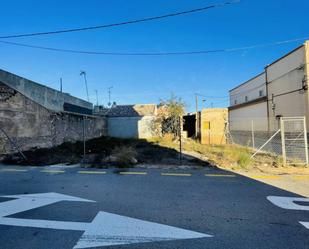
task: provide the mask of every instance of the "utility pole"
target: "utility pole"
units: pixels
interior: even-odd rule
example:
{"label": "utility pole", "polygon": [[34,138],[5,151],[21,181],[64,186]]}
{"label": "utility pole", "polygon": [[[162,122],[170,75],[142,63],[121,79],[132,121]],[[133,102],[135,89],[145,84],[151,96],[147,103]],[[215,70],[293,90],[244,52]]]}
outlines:
{"label": "utility pole", "polygon": [[111,107],[111,89],[114,87],[112,86],[108,88],[108,100],[109,98],[108,106]]}
{"label": "utility pole", "polygon": [[196,104],[195,102],[196,108],[196,133],[195,135],[197,140],[199,137],[199,130],[200,132],[199,125],[199,120],[198,105],[198,95],[196,92],[195,96],[195,100]]}
{"label": "utility pole", "polygon": [[86,140],[85,136],[86,134],[84,133],[86,133],[85,129],[86,131],[85,127],[86,129],[85,124],[86,126],[85,121],[85,116],[83,116],[83,165],[85,165],[86,149]]}
{"label": "utility pole", "polygon": [[89,103],[89,100],[88,87],[87,82],[86,71],[82,71],[81,70],[80,75],[84,77],[85,86],[86,88],[87,100]]}
{"label": "utility pole", "polygon": [[95,90],[96,96],[96,105],[98,106],[99,105],[98,96],[98,90]]}
{"label": "utility pole", "polygon": [[178,133],[179,131],[179,164],[182,165],[182,118],[183,117],[179,116],[179,122],[178,120],[179,125],[178,129],[179,127]]}
{"label": "utility pole", "polygon": [[62,92],[62,78],[60,78],[60,92]]}

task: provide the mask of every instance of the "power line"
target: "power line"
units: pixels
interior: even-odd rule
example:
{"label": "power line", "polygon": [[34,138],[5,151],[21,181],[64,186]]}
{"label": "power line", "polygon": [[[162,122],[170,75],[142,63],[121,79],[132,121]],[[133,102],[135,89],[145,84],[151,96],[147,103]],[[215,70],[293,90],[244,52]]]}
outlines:
{"label": "power line", "polygon": [[[266,82],[263,83],[258,85],[253,88],[249,88],[251,89],[241,91],[234,94],[230,94],[230,97],[236,97],[234,96],[244,95],[242,94],[247,93],[255,90],[263,86],[266,86]],[[305,64],[309,64],[307,63],[306,63],[302,65],[292,69],[276,78],[272,79],[272,80],[267,82],[267,86],[268,85],[279,79],[296,70],[298,70],[302,69]],[[243,85],[241,85],[234,89],[235,90],[241,87]],[[244,84],[248,83],[250,80],[244,83]],[[231,91],[233,91],[232,89]]]}
{"label": "power line", "polygon": [[281,45],[298,41],[302,41],[307,40],[309,36],[305,37],[286,40],[282,41],[278,41],[270,43],[259,44],[250,46],[239,47],[231,48],[220,49],[204,50],[194,51],[172,52],[142,52],[144,53],[130,52],[125,53],[121,52],[115,52],[93,51],[66,49],[52,47],[48,47],[15,42],[3,41],[0,40],[0,43],[4,44],[24,47],[50,51],[59,52],[78,54],[99,55],[123,56],[155,56],[190,55],[207,54],[214,53],[235,52],[239,51],[259,48],[272,46]]}
{"label": "power line", "polygon": [[14,42],[2,41],[0,39],[0,43],[11,45],[19,46],[38,49],[53,51],[58,52],[74,53],[79,54],[101,55],[105,55],[128,56],[157,56],[180,55],[185,55],[204,54],[213,53],[226,52],[230,52],[244,50],[252,49],[270,46],[279,45],[308,39],[308,37],[304,37],[302,38],[298,38],[289,40],[273,42],[274,43],[267,43],[249,46],[233,48],[220,49],[206,50],[193,51],[175,52],[146,52],[140,53],[130,52],[126,53],[118,52],[91,51],[65,49],[50,47],[40,46]]}
{"label": "power line", "polygon": [[18,43],[14,42],[2,41],[0,39],[0,43],[11,45],[38,49],[59,52],[72,53],[79,54],[100,55],[106,55],[127,56],[160,56],[165,55],[163,56],[172,55],[181,55],[200,54],[213,53],[220,52],[224,52],[224,50],[218,50],[198,51],[178,52],[157,52],[159,53],[153,52],[138,53],[132,52],[127,53],[117,52],[89,51],[79,50],[65,49],[50,47],[41,46],[25,44],[26,43]]}
{"label": "power line", "polygon": [[209,96],[197,93],[194,94],[205,98],[212,99],[226,99],[230,97],[228,96]]}
{"label": "power line", "polygon": [[182,15],[205,11],[213,8],[222,7],[240,2],[240,0],[234,0],[236,1],[231,1],[219,3],[199,8],[184,11],[171,13],[163,15],[150,17],[139,19],[132,20],[116,23],[93,26],[79,28],[69,29],[65,29],[53,31],[48,31],[32,33],[17,34],[13,35],[0,36],[0,39],[16,38],[23,37],[38,36],[47,35],[51,35],[63,33],[78,32],[82,31],[98,29],[109,28],[126,25],[150,21],[167,18]]}

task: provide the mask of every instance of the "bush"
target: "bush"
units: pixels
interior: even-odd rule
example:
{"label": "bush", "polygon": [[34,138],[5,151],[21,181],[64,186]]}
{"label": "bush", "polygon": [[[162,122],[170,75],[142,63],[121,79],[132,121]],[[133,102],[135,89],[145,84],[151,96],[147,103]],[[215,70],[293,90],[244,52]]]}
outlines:
{"label": "bush", "polygon": [[246,168],[250,165],[251,161],[251,158],[249,154],[245,152],[241,152],[240,154],[239,152],[237,163],[238,163],[240,167],[245,168]]}
{"label": "bush", "polygon": [[136,162],[137,151],[133,147],[129,146],[118,146],[120,147],[115,147],[112,151],[112,156],[115,156],[119,167],[128,167],[134,165]]}

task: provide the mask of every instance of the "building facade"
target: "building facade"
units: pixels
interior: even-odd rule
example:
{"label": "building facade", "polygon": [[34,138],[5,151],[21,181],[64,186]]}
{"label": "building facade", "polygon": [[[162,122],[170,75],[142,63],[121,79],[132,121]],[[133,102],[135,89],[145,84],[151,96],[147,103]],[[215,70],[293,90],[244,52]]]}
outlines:
{"label": "building facade", "polygon": [[286,117],[305,116],[307,123],[307,130],[309,127],[309,104],[308,83],[309,61],[309,41],[306,41],[305,43],[277,60],[266,66],[262,73],[229,91],[230,100],[229,115],[229,125],[231,131],[250,131],[252,130],[271,133],[279,128],[279,123],[280,117]]}
{"label": "building facade", "polygon": [[109,109],[106,114],[108,126],[108,136],[122,138],[138,138],[140,139],[154,137],[153,123],[156,117],[157,113],[157,104],[137,104],[135,105],[116,105]]}
{"label": "building facade", "polygon": [[[228,120],[228,108],[208,108],[206,109],[202,109],[198,114],[198,120],[196,120],[196,113],[189,113],[183,116],[183,137],[188,138],[198,139],[202,144],[217,145],[221,145],[227,143],[226,132]],[[196,129],[197,123],[200,128],[199,137],[196,137]]]}

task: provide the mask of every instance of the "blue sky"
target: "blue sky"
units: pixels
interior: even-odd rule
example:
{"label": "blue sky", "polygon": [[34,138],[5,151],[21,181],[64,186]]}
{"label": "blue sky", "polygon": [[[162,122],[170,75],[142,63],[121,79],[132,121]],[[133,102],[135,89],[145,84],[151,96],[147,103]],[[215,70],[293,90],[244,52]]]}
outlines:
{"label": "blue sky", "polygon": [[[59,78],[63,77],[63,89],[71,94],[86,99],[86,94],[84,85],[79,73],[81,69],[87,71],[91,102],[96,102],[94,89],[98,90],[100,104],[107,104],[108,100],[107,88],[113,85],[112,100],[120,104],[149,103],[158,103],[160,99],[165,99],[172,93],[183,98],[189,112],[194,109],[194,92],[210,96],[228,96],[228,90],[261,72],[266,65],[303,43],[299,41],[283,45],[234,52],[198,55],[150,57],[86,55],[59,53],[12,46],[0,44],[0,68],[52,87],[59,90]],[[244,0],[239,3],[222,8],[213,9],[203,12],[175,17],[162,20],[136,24],[113,28],[50,36],[15,38],[7,41],[78,50],[94,50],[112,52],[155,52],[204,50],[237,47],[303,37],[309,37],[308,20],[309,0]],[[158,0],[154,1],[136,0],[95,0],[81,1],[39,0],[23,1],[12,0],[0,2],[2,11],[0,17],[1,26],[0,36],[13,34],[89,26],[119,22],[132,19],[136,19],[206,6],[221,0],[213,1]],[[214,99],[208,98],[204,105],[225,106],[224,99]]]}

